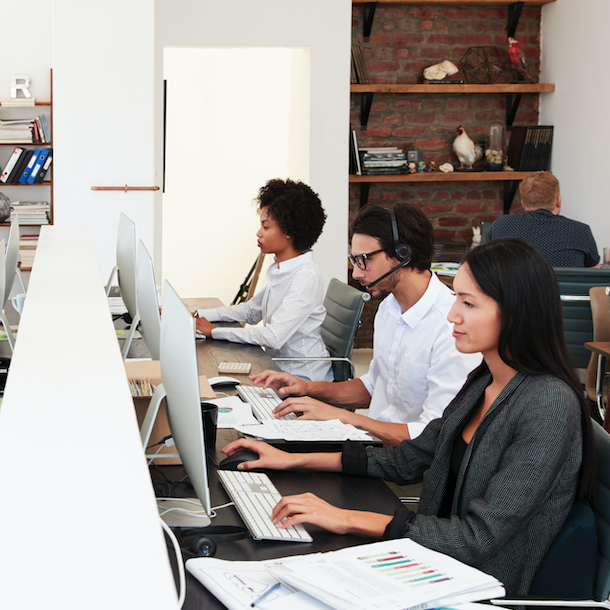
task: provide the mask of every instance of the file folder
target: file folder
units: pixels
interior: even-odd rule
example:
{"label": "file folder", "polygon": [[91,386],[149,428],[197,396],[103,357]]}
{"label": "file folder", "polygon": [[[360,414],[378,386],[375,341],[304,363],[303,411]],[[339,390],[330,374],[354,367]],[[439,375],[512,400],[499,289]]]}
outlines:
{"label": "file folder", "polygon": [[36,178],[39,172],[47,158],[51,149],[42,149],[31,172],[27,180],[27,184],[34,184]]}
{"label": "file folder", "polygon": [[29,177],[37,159],[41,151],[39,148],[35,148],[23,170],[20,177],[18,182],[22,184],[26,184]]}

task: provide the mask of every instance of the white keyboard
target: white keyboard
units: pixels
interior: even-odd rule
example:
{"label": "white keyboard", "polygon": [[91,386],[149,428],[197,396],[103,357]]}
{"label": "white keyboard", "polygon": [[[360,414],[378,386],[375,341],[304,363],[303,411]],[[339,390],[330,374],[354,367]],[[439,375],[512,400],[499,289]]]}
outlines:
{"label": "white keyboard", "polygon": [[312,542],[312,538],[301,524],[282,529],[273,524],[270,517],[273,509],[282,497],[265,473],[260,473],[241,471],[218,470],[218,476],[227,493],[235,505],[246,526],[255,540],[268,540],[302,542]]}
{"label": "white keyboard", "polygon": [[[270,387],[265,389],[255,386],[246,386],[240,385],[236,388],[240,397],[245,401],[250,404],[255,416],[259,421],[272,420],[276,419],[272,411],[283,400],[278,394],[274,388]],[[290,413],[278,419],[281,420],[292,420],[298,416],[294,413]]]}

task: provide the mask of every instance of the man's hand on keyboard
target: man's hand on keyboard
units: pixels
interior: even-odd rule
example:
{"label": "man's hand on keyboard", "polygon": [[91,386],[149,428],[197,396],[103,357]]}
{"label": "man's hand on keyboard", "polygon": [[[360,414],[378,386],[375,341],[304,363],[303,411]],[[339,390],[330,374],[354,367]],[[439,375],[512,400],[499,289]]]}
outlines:
{"label": "man's hand on keyboard", "polygon": [[278,418],[293,413],[299,414],[297,419],[306,420],[323,421],[337,419],[348,416],[350,412],[330,405],[307,396],[290,397],[280,403],[273,411],[274,415]]}
{"label": "man's hand on keyboard", "polygon": [[287,453],[271,446],[266,443],[242,438],[230,443],[223,448],[222,452],[229,456],[245,449],[257,453],[260,459],[241,463],[238,466],[238,470],[248,470],[260,468],[267,468],[277,470],[289,470],[296,467],[296,461],[293,465],[293,458],[296,454]]}
{"label": "man's hand on keyboard", "polygon": [[274,387],[280,395],[302,396],[307,394],[307,382],[287,373],[275,371],[267,370],[259,374],[248,377],[256,385],[263,384],[263,388]]}

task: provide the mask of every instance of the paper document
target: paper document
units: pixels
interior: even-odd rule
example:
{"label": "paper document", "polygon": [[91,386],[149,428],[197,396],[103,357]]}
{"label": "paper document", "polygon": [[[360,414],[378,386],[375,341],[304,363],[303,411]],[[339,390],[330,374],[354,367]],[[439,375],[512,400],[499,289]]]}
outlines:
{"label": "paper document", "polygon": [[445,555],[426,548],[408,539],[396,539],[315,555],[300,556],[292,561],[268,567],[272,574],[282,583],[309,594],[338,610],[420,610],[443,607],[457,603],[487,599],[504,595],[504,589],[495,578]]}
{"label": "paper document", "polygon": [[244,402],[237,396],[229,396],[229,397],[207,400],[205,401],[218,406],[218,417],[217,428],[228,428],[232,429],[241,426],[255,425],[259,423],[253,415],[249,404]]}
{"label": "paper document", "polygon": [[245,434],[266,440],[274,440],[283,439],[287,441],[343,441],[347,440],[362,441],[373,441],[371,435],[365,431],[344,423],[339,420],[319,421],[298,420],[276,421],[270,420],[255,426],[237,426],[237,430]]}
{"label": "paper document", "polygon": [[120,296],[116,297],[108,297],[108,304],[112,315],[122,315],[127,313],[127,309],[121,297]]}
{"label": "paper document", "polygon": [[[230,610],[251,610],[251,605],[279,582],[268,570],[268,566],[275,564],[275,559],[262,562],[230,561],[211,558],[193,558],[186,561],[187,570],[192,574],[220,601]],[[293,610],[329,610],[327,606],[315,599],[292,588],[283,585],[273,591],[255,606],[260,610],[285,610],[289,608]]]}
{"label": "paper document", "polygon": [[[504,589],[495,578],[443,554],[426,548],[408,539],[398,539],[346,548],[336,551],[262,561],[230,561],[211,558],[188,559],[186,568],[230,610],[246,610],[267,591],[269,593],[255,605],[262,610],[378,610],[424,610],[430,608],[451,608],[457,610],[481,610],[483,606],[466,603],[504,596]],[[282,586],[271,590],[279,582]]]}

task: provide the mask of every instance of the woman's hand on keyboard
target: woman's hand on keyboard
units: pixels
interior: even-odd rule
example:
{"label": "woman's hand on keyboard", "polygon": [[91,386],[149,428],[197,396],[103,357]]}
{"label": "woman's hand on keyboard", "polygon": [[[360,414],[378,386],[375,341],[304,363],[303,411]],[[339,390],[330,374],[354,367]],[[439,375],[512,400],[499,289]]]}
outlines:
{"label": "woman's hand on keyboard", "polygon": [[301,396],[307,393],[307,382],[285,372],[266,370],[259,374],[248,377],[254,385],[263,384],[264,389],[271,386],[278,390],[279,395],[284,395]]}
{"label": "woman's hand on keyboard", "polygon": [[298,495],[283,497],[273,510],[272,515],[272,522],[282,529],[291,526],[301,523],[316,525],[334,533],[341,534],[353,533],[381,538],[388,524],[392,520],[392,516],[369,512],[340,509],[330,504],[311,493],[306,493]]}

